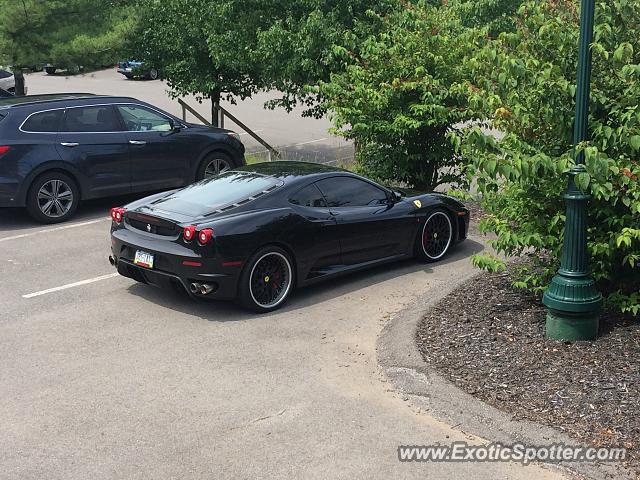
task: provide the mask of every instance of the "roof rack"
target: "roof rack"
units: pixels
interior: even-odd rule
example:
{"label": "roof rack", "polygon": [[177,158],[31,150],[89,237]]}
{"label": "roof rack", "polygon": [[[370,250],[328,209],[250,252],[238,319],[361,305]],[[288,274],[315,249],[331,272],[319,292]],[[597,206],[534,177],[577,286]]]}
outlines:
{"label": "roof rack", "polygon": [[0,98],[0,107],[7,107],[38,103],[48,102],[69,99],[76,99],[90,97],[103,96],[105,95],[97,95],[90,93],[57,93],[55,94],[46,94],[34,95],[18,96],[6,98]]}

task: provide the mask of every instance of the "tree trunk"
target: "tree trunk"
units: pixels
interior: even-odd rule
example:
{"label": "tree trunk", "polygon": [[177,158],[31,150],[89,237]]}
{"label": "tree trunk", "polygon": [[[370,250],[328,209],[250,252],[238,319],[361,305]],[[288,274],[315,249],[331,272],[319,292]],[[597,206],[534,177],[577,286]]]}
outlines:
{"label": "tree trunk", "polygon": [[15,81],[15,92],[16,96],[24,96],[25,94],[25,82],[23,73],[21,69],[16,69],[14,73]]}
{"label": "tree trunk", "polygon": [[220,100],[221,94],[219,90],[213,90],[210,96],[212,104],[212,121],[211,123],[213,127],[220,127]]}

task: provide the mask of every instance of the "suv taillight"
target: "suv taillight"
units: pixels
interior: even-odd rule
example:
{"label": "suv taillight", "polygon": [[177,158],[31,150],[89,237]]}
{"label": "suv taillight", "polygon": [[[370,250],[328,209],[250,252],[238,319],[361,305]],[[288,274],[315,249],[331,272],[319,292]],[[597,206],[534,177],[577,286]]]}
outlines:
{"label": "suv taillight", "polygon": [[0,146],[0,157],[7,153],[10,149],[10,147],[8,146]]}

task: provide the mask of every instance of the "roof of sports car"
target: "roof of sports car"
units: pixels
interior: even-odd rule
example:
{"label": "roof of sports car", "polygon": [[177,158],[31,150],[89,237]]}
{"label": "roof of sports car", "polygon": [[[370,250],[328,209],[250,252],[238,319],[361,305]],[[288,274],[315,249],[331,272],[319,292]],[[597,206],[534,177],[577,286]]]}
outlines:
{"label": "roof of sports car", "polygon": [[268,162],[249,165],[235,169],[241,171],[254,172],[259,174],[266,175],[281,179],[285,179],[293,177],[301,177],[334,172],[347,172],[341,168],[330,166],[325,164],[294,161],[277,161],[273,162]]}

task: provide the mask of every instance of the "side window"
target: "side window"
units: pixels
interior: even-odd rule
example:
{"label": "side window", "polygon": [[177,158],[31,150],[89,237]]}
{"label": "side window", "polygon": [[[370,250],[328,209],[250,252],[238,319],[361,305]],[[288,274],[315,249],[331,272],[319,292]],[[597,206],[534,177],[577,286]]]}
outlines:
{"label": "side window", "polygon": [[10,72],[5,70],[0,70],[0,79],[8,78],[14,75]]}
{"label": "side window", "polygon": [[303,188],[294,194],[293,194],[289,200],[293,204],[307,207],[326,208],[327,204],[322,194],[315,184],[313,184]]}
{"label": "side window", "polygon": [[117,107],[123,119],[127,131],[154,131],[165,132],[172,130],[172,123],[169,118],[142,106],[134,105],[118,105]]}
{"label": "side window", "polygon": [[329,207],[350,207],[383,205],[387,200],[387,195],[385,191],[369,183],[359,179],[351,177],[332,177],[315,183],[322,192],[327,200]]}
{"label": "side window", "polygon": [[40,132],[57,133],[59,130],[63,115],[64,110],[50,110],[52,111],[47,111],[35,113],[30,116],[21,127],[25,132]]}
{"label": "side window", "polygon": [[123,130],[121,126],[115,111],[111,105],[100,105],[102,106],[79,107],[67,108],[65,116],[64,127],[62,131],[69,132],[83,132],[87,133],[96,132],[114,132]]}

